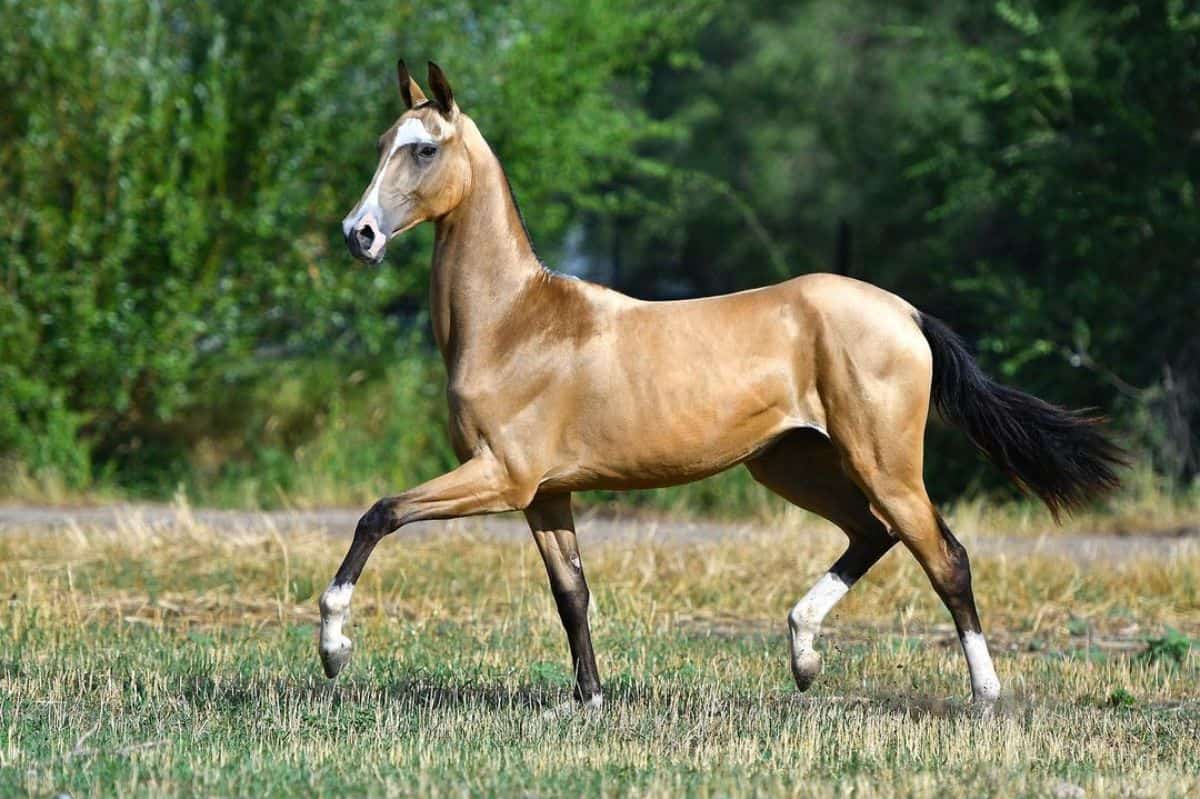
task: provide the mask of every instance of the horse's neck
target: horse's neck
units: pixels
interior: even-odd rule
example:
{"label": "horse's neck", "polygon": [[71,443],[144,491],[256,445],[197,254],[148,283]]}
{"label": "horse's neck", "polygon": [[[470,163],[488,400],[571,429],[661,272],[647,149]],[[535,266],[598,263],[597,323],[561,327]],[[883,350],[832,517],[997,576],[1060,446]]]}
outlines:
{"label": "horse's neck", "polygon": [[499,162],[472,124],[468,122],[467,139],[471,160],[471,184],[466,195],[457,208],[438,222],[431,282],[431,312],[435,337],[449,367],[482,336],[488,335],[511,310],[524,289],[539,276],[543,269],[532,249]]}

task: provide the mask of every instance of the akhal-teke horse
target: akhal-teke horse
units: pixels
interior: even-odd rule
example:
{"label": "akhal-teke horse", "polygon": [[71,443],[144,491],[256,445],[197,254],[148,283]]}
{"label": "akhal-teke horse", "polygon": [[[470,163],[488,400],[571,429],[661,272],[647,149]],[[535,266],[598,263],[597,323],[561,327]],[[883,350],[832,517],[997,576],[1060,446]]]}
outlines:
{"label": "akhal-teke horse", "polygon": [[974,702],[992,703],[1001,691],[974,601],[967,553],[933,506],[923,482],[923,440],[930,403],[1011,478],[1058,513],[1115,487],[1123,452],[1104,435],[1099,418],[1057,407],[992,381],[980,371],[964,345],[944,324],[881,288],[841,276],[817,273],[741,293],[683,301],[647,302],[548,270],[536,256],[501,164],[470,117],[459,108],[443,71],[430,62],[428,99],[400,61],[397,74],[405,111],[380,138],[378,166],[362,197],[342,223],[345,239],[355,258],[378,264],[390,239],[428,220],[436,225],[431,284],[432,330],[447,369],[451,443],[462,465],[445,475],[377,502],[361,517],[344,560],[321,599],[320,654],[326,675],[334,677],[346,666],[353,648],[344,631],[354,587],[374,547],[387,535],[412,522],[519,510],[523,512],[544,562],[571,651],[577,703],[597,708],[603,700],[588,624],[589,597],[571,509],[572,491],[661,487],[695,481],[743,463],[757,481],[789,502],[832,521],[849,537],[848,549],[789,612],[791,667],[799,689],[810,687],[822,664],[813,642],[825,615],[898,540],[915,556],[953,618],[968,665]]}

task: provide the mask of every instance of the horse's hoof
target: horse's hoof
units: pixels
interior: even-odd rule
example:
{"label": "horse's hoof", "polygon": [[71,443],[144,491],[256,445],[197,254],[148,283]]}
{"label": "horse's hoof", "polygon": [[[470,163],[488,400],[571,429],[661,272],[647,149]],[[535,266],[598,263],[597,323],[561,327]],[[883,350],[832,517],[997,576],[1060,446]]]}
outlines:
{"label": "horse's hoof", "polygon": [[540,715],[543,720],[551,721],[572,716],[578,712],[578,703],[573,700],[561,703],[543,710]]}
{"label": "horse's hoof", "polygon": [[999,687],[988,686],[981,689],[977,689],[973,691],[971,703],[971,708],[980,715],[985,716],[989,715],[994,708],[999,697]]}
{"label": "horse's hoof", "polygon": [[328,648],[323,645],[320,649],[320,655],[325,675],[331,679],[336,677],[350,660],[353,647],[352,642],[344,636],[339,636],[340,640],[336,641]]}
{"label": "horse's hoof", "polygon": [[994,717],[996,712],[996,700],[992,700],[975,698],[973,697],[966,710],[967,715],[972,718],[979,719],[990,719]]}
{"label": "horse's hoof", "polygon": [[820,654],[814,651],[809,651],[793,656],[792,662],[792,670],[798,690],[802,692],[808,690],[820,672],[822,663]]}
{"label": "horse's hoof", "polygon": [[545,710],[540,714],[544,720],[554,720],[579,715],[589,715],[597,713],[602,709],[603,705],[602,695],[598,694],[586,700],[573,700],[559,704]]}

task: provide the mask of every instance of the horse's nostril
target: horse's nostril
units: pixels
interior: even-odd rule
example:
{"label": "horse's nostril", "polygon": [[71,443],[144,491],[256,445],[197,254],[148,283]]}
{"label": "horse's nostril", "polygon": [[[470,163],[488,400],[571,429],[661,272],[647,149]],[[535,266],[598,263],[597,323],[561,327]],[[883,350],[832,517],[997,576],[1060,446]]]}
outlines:
{"label": "horse's nostril", "polygon": [[375,231],[371,225],[366,225],[357,230],[357,235],[362,246],[367,247],[371,245],[375,237]]}

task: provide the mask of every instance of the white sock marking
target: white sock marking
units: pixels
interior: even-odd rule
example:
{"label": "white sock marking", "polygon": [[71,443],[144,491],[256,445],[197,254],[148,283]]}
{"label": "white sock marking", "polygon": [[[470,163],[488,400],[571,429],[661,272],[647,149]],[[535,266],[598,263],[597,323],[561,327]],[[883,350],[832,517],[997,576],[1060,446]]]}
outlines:
{"label": "white sock marking", "polygon": [[348,583],[338,584],[331,584],[321,596],[320,605],[322,621],[320,639],[320,648],[326,652],[332,652],[350,645],[349,639],[342,632],[344,623],[348,620],[350,604],[354,586]]}
{"label": "white sock marking", "polygon": [[993,702],[1000,695],[1000,684],[992,662],[984,636],[977,632],[966,632],[960,640],[969,666],[973,695],[978,700]]}
{"label": "white sock marking", "polygon": [[813,642],[823,620],[832,609],[846,594],[850,587],[842,578],[832,572],[827,572],[805,595],[794,607],[788,617],[791,630],[794,656],[813,651]]}

